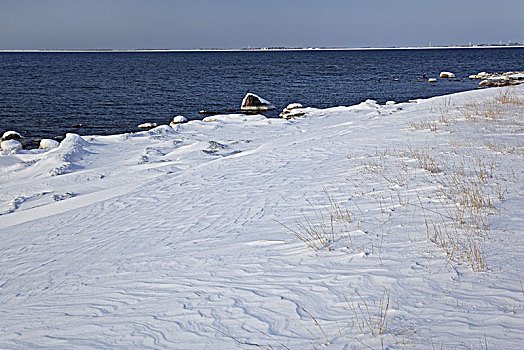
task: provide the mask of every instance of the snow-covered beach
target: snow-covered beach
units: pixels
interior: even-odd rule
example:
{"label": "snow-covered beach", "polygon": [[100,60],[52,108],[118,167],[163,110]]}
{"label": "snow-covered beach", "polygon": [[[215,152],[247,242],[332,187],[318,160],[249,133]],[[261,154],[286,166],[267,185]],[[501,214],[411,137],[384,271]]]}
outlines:
{"label": "snow-covered beach", "polygon": [[524,341],[524,268],[524,215],[523,170],[524,86],[478,90],[408,103],[380,105],[370,100],[354,106],[304,110],[305,116],[289,120],[241,115],[216,116],[171,127],[161,126],[146,132],[109,136],[68,135],[57,149],[2,152],[0,164],[0,348],[13,349],[39,348],[60,349],[108,348],[223,349],[238,348],[318,349],[404,348],[427,349],[517,349]]}

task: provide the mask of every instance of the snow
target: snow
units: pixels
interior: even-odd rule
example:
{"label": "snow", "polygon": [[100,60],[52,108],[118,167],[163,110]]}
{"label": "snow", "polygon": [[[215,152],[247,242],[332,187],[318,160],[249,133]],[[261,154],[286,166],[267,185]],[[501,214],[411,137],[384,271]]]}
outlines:
{"label": "snow", "polygon": [[[381,105],[371,99],[355,106],[308,110],[305,117],[291,120],[267,118],[261,115],[221,115],[132,134],[105,136],[68,135],[56,149],[20,150],[0,155],[0,349],[91,349],[106,348],[177,349],[286,348],[294,349],[431,348],[516,349],[524,342],[523,312],[524,208],[521,176],[523,171],[522,135],[524,86],[512,88],[491,88],[405,103]],[[474,212],[490,222],[489,230],[480,229],[471,240],[484,242],[486,267],[480,268],[459,256],[451,257],[434,241],[432,227],[448,228],[450,234],[467,232],[467,225],[454,226],[450,220],[459,208],[465,217]],[[308,222],[336,230],[328,247],[315,251],[288,231]],[[461,207],[452,184],[464,177],[466,185],[479,178],[470,191],[488,196],[491,202],[471,210]],[[362,323],[367,311],[377,321],[380,301],[389,297],[388,325],[380,331]],[[332,200],[351,215],[349,222],[329,217]]]}

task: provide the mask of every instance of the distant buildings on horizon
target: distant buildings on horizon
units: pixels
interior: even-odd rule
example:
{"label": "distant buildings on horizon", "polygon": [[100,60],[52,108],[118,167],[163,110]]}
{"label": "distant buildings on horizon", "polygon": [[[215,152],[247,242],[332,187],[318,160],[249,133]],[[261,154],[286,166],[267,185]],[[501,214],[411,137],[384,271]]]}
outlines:
{"label": "distant buildings on horizon", "polygon": [[252,47],[238,48],[234,49],[214,48],[186,49],[149,49],[145,48],[125,49],[96,48],[84,49],[13,49],[4,49],[0,48],[0,52],[137,52],[146,51],[150,52],[175,51],[280,51],[287,50],[291,51],[296,50],[374,50],[401,49],[418,49],[473,48],[483,48],[520,47],[524,47],[524,43],[520,43],[508,41],[507,43],[490,43],[472,44],[472,43],[460,45],[432,45],[431,41],[427,46],[400,46],[378,47],[303,47],[274,46],[266,47]]}

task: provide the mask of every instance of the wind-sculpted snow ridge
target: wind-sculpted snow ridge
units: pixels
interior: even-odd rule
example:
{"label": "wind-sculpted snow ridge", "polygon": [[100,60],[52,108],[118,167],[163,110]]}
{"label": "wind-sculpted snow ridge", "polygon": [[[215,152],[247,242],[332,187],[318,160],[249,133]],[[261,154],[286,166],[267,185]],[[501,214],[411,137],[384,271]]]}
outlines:
{"label": "wind-sculpted snow ridge", "polygon": [[[408,103],[380,105],[370,100],[355,106],[310,110],[302,117],[289,120],[240,115],[218,116],[134,134],[107,136],[68,136],[58,149],[14,152],[0,157],[0,349],[83,349],[209,349],[254,348],[293,349],[432,348],[517,349],[524,342],[523,250],[522,137],[524,87],[467,92]],[[307,228],[326,237],[326,245],[316,250],[303,243]]]}

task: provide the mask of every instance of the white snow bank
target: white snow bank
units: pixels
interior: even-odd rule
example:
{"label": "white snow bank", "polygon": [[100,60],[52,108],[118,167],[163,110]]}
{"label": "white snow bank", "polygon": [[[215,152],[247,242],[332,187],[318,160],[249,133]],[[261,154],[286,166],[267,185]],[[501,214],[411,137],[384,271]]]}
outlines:
{"label": "white snow bank", "polygon": [[[214,122],[193,121],[178,125],[176,132],[167,125],[135,134],[81,137],[70,133],[57,149],[14,152],[0,157],[0,250],[2,255],[0,274],[0,348],[61,348],[74,349],[101,348],[228,349],[253,343],[265,348],[393,349],[472,348],[519,348],[524,338],[521,277],[524,240],[523,166],[520,135],[524,112],[518,102],[524,99],[524,86],[511,89],[494,88],[383,106],[370,99],[356,106],[309,110],[308,117],[289,121],[250,115],[214,116]],[[462,176],[487,182],[472,189],[489,199],[491,204],[473,209],[489,222],[489,234],[481,238],[488,269],[476,273],[465,261],[449,258],[443,249],[432,242],[434,227],[448,228],[450,234],[471,226],[453,223],[448,217],[461,203],[454,200],[460,186],[447,187]],[[315,227],[336,229],[330,247],[314,251],[287,230],[308,221]],[[364,324],[359,325],[352,310],[362,310],[374,318],[380,311],[380,298],[390,297],[388,326],[379,337]],[[342,223],[333,212],[331,197],[350,219]],[[41,176],[62,167],[61,176]]]}
{"label": "white snow bank", "polygon": [[268,119],[263,115],[258,115],[232,114],[228,114],[226,115],[217,115],[206,117],[201,120],[204,122],[217,122],[236,123],[240,123],[264,121]]}
{"label": "white snow bank", "polygon": [[177,133],[172,129],[172,128],[167,125],[160,125],[148,131],[147,133],[151,135],[173,135]]}
{"label": "white snow bank", "polygon": [[41,160],[40,160],[32,167],[31,171],[41,174],[47,174],[53,176],[65,174],[82,168],[76,163],[89,153],[88,151],[90,144],[77,134],[67,133],[65,138],[58,147],[45,153]]}

